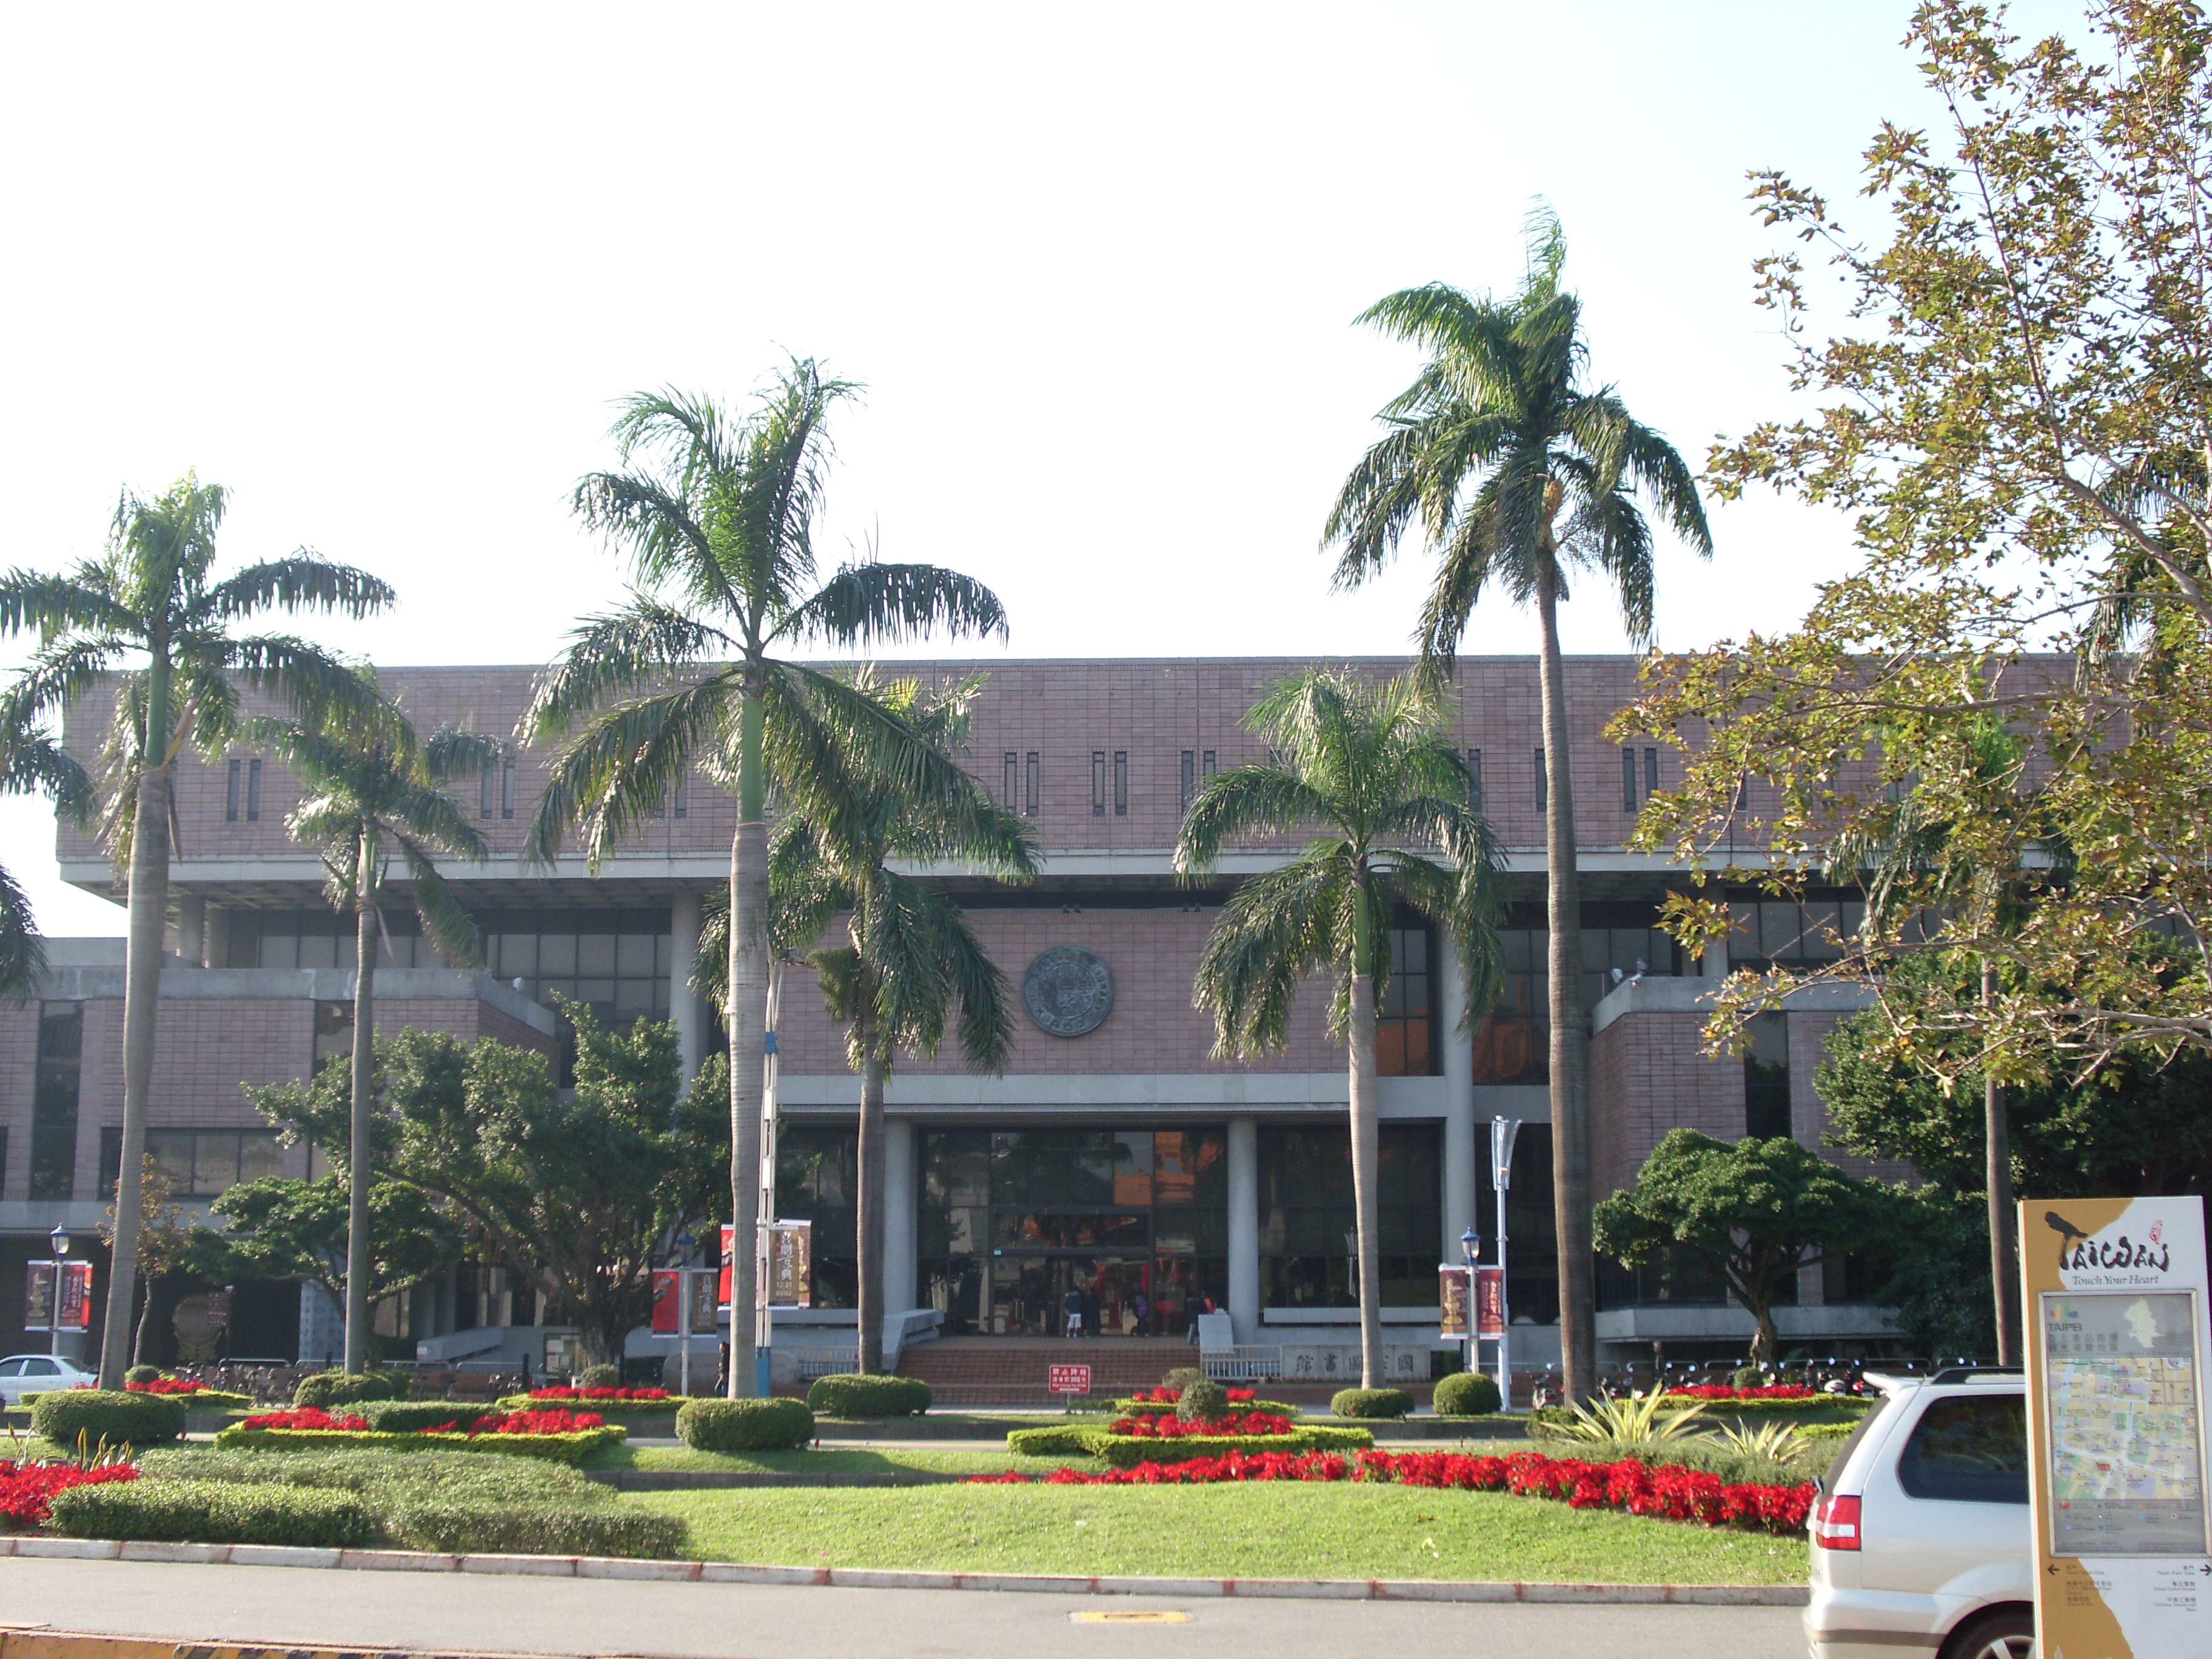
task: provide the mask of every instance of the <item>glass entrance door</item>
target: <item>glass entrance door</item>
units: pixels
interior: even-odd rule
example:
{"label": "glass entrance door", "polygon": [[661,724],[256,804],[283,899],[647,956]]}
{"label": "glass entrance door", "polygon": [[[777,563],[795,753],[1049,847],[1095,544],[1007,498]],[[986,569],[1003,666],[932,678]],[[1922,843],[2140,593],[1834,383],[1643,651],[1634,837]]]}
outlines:
{"label": "glass entrance door", "polygon": [[[992,1261],[990,1334],[1049,1336],[1066,1335],[1071,1317],[1079,1317],[1081,1334],[1090,1337],[1152,1334],[1160,1328],[1154,1308],[1154,1268],[1150,1255],[1141,1254],[1088,1253],[1045,1255],[1001,1255]],[[1140,1297],[1146,1311],[1140,1319],[1138,1310]]]}

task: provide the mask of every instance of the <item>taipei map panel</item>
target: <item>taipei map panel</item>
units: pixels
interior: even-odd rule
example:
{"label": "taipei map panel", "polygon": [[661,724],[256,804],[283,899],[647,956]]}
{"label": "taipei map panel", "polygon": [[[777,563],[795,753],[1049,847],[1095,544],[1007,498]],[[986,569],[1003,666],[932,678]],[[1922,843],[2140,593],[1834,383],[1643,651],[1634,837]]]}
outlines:
{"label": "taipei map panel", "polygon": [[2208,1547],[2202,1430],[2199,1419],[2196,1297],[2188,1293],[2047,1292],[2040,1297],[2045,1368],[2044,1382],[2051,1462],[2051,1553],[2059,1557],[2201,1555]]}

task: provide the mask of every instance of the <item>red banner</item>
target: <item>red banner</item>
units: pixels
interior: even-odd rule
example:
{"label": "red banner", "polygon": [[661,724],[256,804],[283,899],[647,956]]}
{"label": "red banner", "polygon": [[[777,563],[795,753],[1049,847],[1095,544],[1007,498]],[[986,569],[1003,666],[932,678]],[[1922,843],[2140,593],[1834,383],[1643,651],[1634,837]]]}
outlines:
{"label": "red banner", "polygon": [[1052,1364],[1048,1368],[1050,1393],[1065,1395],[1088,1395],[1091,1389],[1092,1367],[1087,1364]]}
{"label": "red banner", "polygon": [[1496,1267],[1480,1267],[1476,1269],[1476,1334],[1481,1337],[1500,1337],[1505,1330],[1505,1302],[1503,1269]]}
{"label": "red banner", "polygon": [[675,1270],[655,1270],[653,1274],[653,1290],[651,1329],[656,1334],[679,1335],[681,1328],[680,1273]]}

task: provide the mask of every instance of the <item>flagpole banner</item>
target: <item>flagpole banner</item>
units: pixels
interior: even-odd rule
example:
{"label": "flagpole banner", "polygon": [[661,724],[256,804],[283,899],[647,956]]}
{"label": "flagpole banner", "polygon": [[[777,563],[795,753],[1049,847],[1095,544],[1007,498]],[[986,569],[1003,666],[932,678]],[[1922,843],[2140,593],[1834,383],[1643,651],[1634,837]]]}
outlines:
{"label": "flagpole banner", "polygon": [[2132,1656],[2212,1654],[2212,1540],[2206,1502],[2212,1475],[2204,1428],[2206,1375],[2212,1370],[2212,1332],[2203,1200],[2179,1198],[2021,1200],[2019,1227],[2039,1651],[2052,1659],[2132,1659]]}

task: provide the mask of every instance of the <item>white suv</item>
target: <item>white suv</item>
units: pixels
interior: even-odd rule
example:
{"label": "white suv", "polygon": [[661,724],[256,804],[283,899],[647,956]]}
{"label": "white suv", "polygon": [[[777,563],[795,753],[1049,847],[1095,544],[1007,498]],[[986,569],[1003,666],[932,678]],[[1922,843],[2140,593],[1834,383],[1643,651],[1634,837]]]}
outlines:
{"label": "white suv", "polygon": [[1824,1479],[1808,1526],[1814,1547],[1805,1626],[1813,1659],[1898,1659],[1917,1650],[1940,1659],[2024,1659],[2032,1652],[2033,1590],[2024,1384],[2018,1370],[1958,1368],[1922,1380],[1869,1376],[1884,1396],[1850,1437]]}

